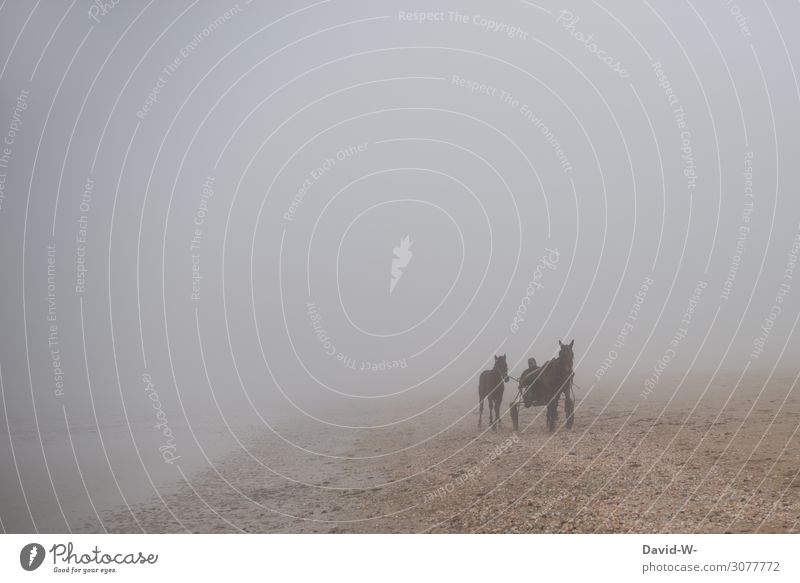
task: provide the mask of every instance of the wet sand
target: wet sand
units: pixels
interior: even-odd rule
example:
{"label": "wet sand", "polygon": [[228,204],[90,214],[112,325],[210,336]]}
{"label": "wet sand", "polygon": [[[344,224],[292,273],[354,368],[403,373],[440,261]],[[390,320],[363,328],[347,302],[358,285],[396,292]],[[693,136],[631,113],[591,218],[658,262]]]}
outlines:
{"label": "wet sand", "polygon": [[[353,430],[343,440],[340,428],[316,426],[311,432],[300,422],[282,432],[283,437],[334,457],[305,453],[269,433],[249,444],[247,452],[239,451],[193,477],[164,499],[103,514],[103,525],[111,532],[494,532],[501,533],[624,532],[799,532],[800,520],[800,390],[791,391],[791,378],[763,387],[756,381],[731,391],[718,391],[713,398],[644,399],[637,394],[579,396],[574,429],[547,433],[542,408],[521,410],[521,432],[513,433],[507,415],[497,431],[477,427],[477,413],[465,402],[378,430]],[[85,530],[96,530],[97,525],[86,523]]]}

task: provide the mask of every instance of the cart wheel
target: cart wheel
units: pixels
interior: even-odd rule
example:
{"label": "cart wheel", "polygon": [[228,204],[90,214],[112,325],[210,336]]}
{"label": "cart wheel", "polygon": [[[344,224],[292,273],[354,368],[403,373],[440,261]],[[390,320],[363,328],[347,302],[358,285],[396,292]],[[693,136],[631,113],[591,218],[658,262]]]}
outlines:
{"label": "cart wheel", "polygon": [[568,429],[572,429],[574,422],[574,399],[568,395],[565,399],[565,405],[566,427]]}
{"label": "cart wheel", "polygon": [[509,407],[512,424],[513,431],[519,431],[518,412],[518,404],[514,404]]}

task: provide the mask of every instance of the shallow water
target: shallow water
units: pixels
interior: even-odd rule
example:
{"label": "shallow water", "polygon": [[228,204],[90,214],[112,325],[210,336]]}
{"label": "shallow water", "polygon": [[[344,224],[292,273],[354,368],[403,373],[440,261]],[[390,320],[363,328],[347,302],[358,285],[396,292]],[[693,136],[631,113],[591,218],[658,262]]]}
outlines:
{"label": "shallow water", "polygon": [[182,425],[172,424],[174,438],[168,441],[154,423],[142,421],[129,426],[122,424],[97,428],[84,425],[70,428],[43,428],[39,434],[36,430],[13,431],[0,434],[0,459],[4,460],[4,471],[0,473],[0,497],[3,501],[0,517],[5,532],[67,532],[111,508],[135,504],[172,491],[183,481],[182,473],[188,477],[208,465],[207,458],[214,460],[237,448],[237,439],[247,439],[255,427],[250,425],[236,426],[231,433],[223,424]]}

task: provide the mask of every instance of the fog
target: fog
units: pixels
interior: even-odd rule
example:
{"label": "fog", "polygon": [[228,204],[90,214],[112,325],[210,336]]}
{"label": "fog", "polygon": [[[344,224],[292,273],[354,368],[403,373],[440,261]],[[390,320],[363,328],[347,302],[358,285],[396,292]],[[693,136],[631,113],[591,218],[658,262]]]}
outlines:
{"label": "fog", "polygon": [[0,131],[5,141],[0,162],[0,260],[3,265],[0,344],[2,485],[0,514],[5,530],[65,530],[81,492],[111,488],[134,497],[182,479],[250,436],[302,418],[311,430],[341,426],[342,441],[353,431],[386,431],[444,411],[473,424],[478,374],[504,353],[515,377],[532,356],[541,363],[556,354],[559,340],[575,340],[575,379],[581,397],[612,398],[623,384],[635,398],[667,397],[684,374],[704,379],[681,387],[683,396],[728,389],[724,376],[796,370],[798,302],[794,270],[800,246],[800,92],[796,75],[798,5],[787,2],[574,4],[567,12],[553,3],[397,2],[122,2],[104,5],[81,0],[72,4],[7,1],[0,9]]}

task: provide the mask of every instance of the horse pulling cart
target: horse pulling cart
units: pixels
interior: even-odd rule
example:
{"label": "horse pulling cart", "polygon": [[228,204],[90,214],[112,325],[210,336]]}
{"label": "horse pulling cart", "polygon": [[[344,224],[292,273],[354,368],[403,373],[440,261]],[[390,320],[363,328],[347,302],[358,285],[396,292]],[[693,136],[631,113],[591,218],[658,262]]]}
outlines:
{"label": "horse pulling cart", "polygon": [[568,344],[564,344],[559,341],[560,351],[557,357],[546,362],[543,366],[522,375],[521,379],[513,379],[519,381],[519,388],[518,393],[509,406],[509,410],[514,431],[519,431],[519,406],[523,404],[527,408],[533,406],[547,406],[547,425],[550,432],[555,431],[558,418],[558,407],[561,396],[564,395],[565,424],[568,429],[573,426],[575,402],[573,387],[573,341]]}

